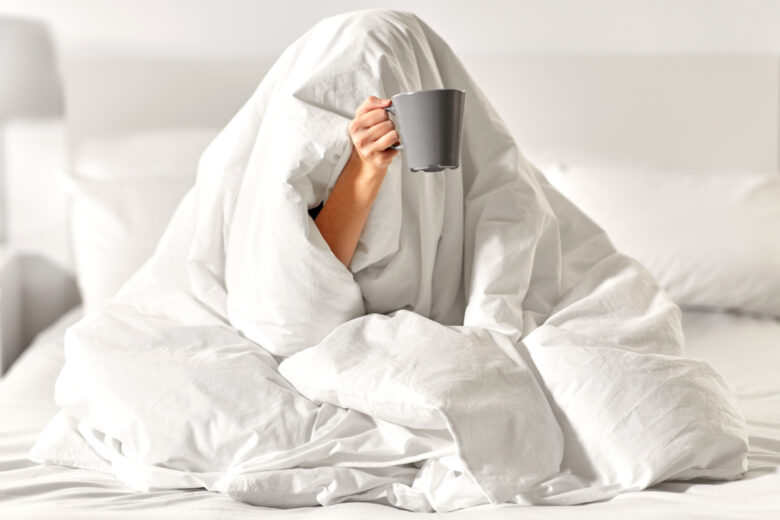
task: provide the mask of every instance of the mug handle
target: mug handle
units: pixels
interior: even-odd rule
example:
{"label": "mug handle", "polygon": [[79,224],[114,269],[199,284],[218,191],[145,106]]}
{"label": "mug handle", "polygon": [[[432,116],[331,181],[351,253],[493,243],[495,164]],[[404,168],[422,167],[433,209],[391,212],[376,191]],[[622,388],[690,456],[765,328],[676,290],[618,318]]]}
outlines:
{"label": "mug handle", "polygon": [[[394,108],[391,104],[391,106],[385,107],[384,110],[397,117],[397,115],[395,111],[394,112]],[[392,145],[387,149],[405,150],[403,149],[405,149],[403,144],[395,145],[396,144]]]}

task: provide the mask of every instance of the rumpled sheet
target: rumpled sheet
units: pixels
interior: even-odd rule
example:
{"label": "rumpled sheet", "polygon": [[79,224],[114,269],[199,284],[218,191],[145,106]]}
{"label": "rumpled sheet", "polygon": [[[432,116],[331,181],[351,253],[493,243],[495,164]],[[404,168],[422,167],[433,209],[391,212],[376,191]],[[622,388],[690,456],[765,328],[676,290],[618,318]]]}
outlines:
{"label": "rumpled sheet", "polygon": [[[56,382],[55,399],[61,409],[40,435],[28,456],[33,460],[110,472],[136,490],[206,488],[252,504],[281,508],[369,500],[415,511],[448,511],[487,503],[574,504],[604,499],[670,479],[736,479],[747,469],[745,423],[731,389],[707,363],[684,358],[680,311],[639,263],[616,251],[603,231],[554,189],[519,150],[504,123],[445,41],[414,14],[390,10],[362,10],[323,19],[286,49],[250,99],[202,155],[195,187],[184,198],[153,255],[110,302],[91,312],[65,333],[65,365]],[[327,198],[352,149],[346,126],[364,97],[433,88],[460,88],[467,92],[460,170],[411,173],[401,152],[388,170],[348,270],[332,254],[306,210]]]}

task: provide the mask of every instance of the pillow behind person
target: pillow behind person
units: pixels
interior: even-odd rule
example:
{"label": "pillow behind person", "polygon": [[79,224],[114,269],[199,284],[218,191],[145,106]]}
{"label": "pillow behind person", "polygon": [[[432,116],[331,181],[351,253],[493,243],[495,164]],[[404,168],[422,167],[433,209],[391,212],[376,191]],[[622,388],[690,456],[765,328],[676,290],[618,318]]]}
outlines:
{"label": "pillow behind person", "polygon": [[610,166],[582,163],[558,163],[543,165],[542,170],[553,185],[604,228],[618,249],[642,262],[655,276],[673,299],[682,306],[725,310],[730,309],[780,316],[780,176],[776,172],[758,173],[725,173],[662,171],[646,168]]}
{"label": "pillow behind person", "polygon": [[220,129],[188,129],[161,130],[94,138],[84,143],[76,152],[68,178],[70,190],[70,233],[78,283],[85,308],[89,310],[114,295],[121,285],[149,258],[179,202],[195,181],[200,155]]}

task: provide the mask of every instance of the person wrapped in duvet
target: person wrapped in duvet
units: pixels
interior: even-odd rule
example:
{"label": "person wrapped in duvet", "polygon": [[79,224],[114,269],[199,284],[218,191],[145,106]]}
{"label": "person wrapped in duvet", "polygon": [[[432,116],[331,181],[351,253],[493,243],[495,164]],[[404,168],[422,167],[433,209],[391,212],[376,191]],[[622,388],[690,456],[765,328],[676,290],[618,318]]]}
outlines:
{"label": "person wrapped in duvet", "polygon": [[[390,10],[362,10],[323,19],[287,48],[246,103],[202,155],[195,185],[182,201],[152,257],[109,302],[88,314],[66,332],[66,361],[55,388],[60,408],[28,455],[34,460],[108,471],[136,490],[206,488],[252,504],[281,508],[369,500],[415,511],[448,511],[487,503],[578,504],[639,490],[668,479],[735,479],[746,470],[746,427],[731,389],[706,363],[685,357],[679,310],[643,266],[615,249],[604,231],[554,189],[520,151],[501,118],[447,43],[414,13]],[[370,156],[352,142],[357,130],[375,127],[350,124],[398,92],[453,87],[467,92],[460,168],[441,172],[410,172],[401,153],[389,152],[372,185],[359,162]],[[326,210],[338,215],[337,190],[351,183],[370,187],[362,224],[345,256],[329,246]],[[386,123],[373,141],[381,148],[395,139]],[[308,211],[324,204],[315,222]]]}

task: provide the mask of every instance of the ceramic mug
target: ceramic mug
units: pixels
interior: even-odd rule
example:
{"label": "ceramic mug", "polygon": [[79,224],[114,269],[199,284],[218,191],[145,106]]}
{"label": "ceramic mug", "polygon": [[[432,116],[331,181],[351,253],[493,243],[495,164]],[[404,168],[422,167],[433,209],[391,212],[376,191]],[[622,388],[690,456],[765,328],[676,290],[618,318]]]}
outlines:
{"label": "ceramic mug", "polygon": [[407,164],[412,171],[438,172],[447,169],[459,168],[465,96],[465,91],[458,89],[432,89],[400,93],[392,96],[392,105],[384,109],[395,117],[395,124],[402,144],[389,147],[405,151]]}

